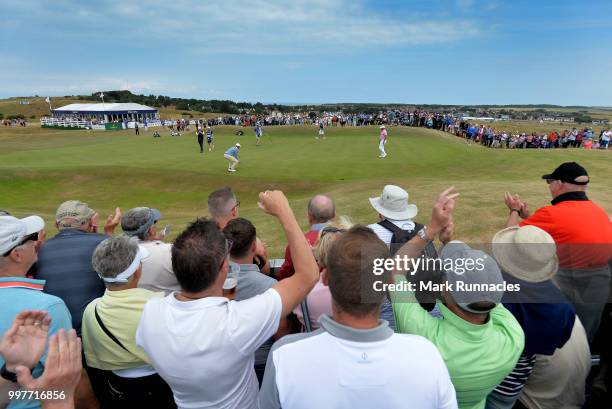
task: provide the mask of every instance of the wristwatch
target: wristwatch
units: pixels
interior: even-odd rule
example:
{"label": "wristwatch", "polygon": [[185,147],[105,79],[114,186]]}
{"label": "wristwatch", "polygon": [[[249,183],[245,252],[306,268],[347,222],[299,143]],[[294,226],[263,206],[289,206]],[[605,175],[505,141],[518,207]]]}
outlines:
{"label": "wristwatch", "polygon": [[17,374],[8,370],[6,367],[6,363],[5,365],[4,363],[0,369],[0,376],[5,379],[12,382],[17,382]]}
{"label": "wristwatch", "polygon": [[430,240],[427,234],[427,226],[423,226],[423,228],[418,231],[417,234],[421,239],[427,243],[431,242],[433,240]]}

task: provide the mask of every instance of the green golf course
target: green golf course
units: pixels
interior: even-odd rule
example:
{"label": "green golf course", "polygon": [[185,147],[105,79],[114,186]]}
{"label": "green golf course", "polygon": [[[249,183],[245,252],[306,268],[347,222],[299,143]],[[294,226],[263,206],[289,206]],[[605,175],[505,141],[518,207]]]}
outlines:
{"label": "green golf course", "polygon": [[[137,206],[157,207],[163,214],[162,225],[172,224],[170,240],[195,218],[207,215],[206,198],[212,190],[227,185],[233,188],[240,202],[240,215],[253,221],[261,238],[268,244],[271,257],[282,257],[285,241],[276,220],[257,209],[257,193],[267,189],[281,189],[286,193],[300,223],[307,229],[306,208],[308,198],[317,193],[330,194],[336,201],[338,215],[347,215],[357,223],[369,224],[378,220],[367,198],[379,195],[384,184],[398,184],[410,192],[410,201],[419,205],[418,221],[427,223],[433,198],[444,188],[454,185],[461,194],[455,213],[456,235],[458,239],[487,242],[504,224],[508,212],[503,203],[503,192],[507,190],[521,194],[533,211],[550,200],[547,186],[539,177],[566,161],[577,161],[587,168],[592,180],[588,195],[612,214],[611,151],[588,151],[576,149],[532,150],[495,150],[467,144],[462,140],[443,132],[411,127],[389,127],[388,157],[378,159],[378,127],[326,128],[326,140],[316,140],[317,127],[265,127],[262,146],[256,148],[253,130],[245,127],[243,136],[235,136],[236,126],[219,126],[214,128],[215,151],[200,154],[194,130],[172,138],[168,129],[160,130],[162,138],[153,138],[153,127],[137,136],[132,131],[68,131],[42,128],[36,123],[23,128],[0,127],[0,208],[19,216],[39,214],[46,220],[48,236],[55,235],[54,216],[57,206],[65,200],[78,199],[86,202],[105,219],[117,206],[124,210]],[[223,152],[237,142],[241,143],[240,162],[235,173],[228,173]]]}

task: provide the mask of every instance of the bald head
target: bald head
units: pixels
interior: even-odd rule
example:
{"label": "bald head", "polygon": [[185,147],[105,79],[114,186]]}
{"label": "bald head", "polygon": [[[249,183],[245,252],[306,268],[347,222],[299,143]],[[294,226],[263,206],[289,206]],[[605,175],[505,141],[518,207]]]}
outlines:
{"label": "bald head", "polygon": [[323,195],[316,195],[309,201],[308,208],[308,216],[310,224],[323,223],[327,222],[335,217],[335,206],[334,202],[330,197]]}

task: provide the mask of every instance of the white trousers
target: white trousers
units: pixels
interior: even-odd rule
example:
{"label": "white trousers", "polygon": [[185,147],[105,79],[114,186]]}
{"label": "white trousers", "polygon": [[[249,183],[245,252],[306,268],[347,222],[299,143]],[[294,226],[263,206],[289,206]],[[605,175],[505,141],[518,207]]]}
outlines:
{"label": "white trousers", "polygon": [[381,140],[379,144],[379,148],[380,154],[384,156],[386,155],[385,148],[386,140]]}

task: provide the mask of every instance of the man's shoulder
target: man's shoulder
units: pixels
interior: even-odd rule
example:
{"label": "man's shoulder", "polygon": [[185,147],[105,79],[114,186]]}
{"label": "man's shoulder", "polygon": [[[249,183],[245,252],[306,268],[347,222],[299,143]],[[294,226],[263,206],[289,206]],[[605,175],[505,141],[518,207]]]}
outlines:
{"label": "man's shoulder", "polygon": [[314,244],[318,238],[319,234],[319,231],[314,230],[310,230],[304,234],[306,238],[311,245],[315,245]]}
{"label": "man's shoulder", "polygon": [[307,341],[312,339],[315,337],[323,335],[328,333],[324,329],[320,328],[312,332],[293,334],[285,336],[280,339],[273,344],[271,352],[279,350],[286,346],[294,345],[295,346],[299,346],[299,343]]}
{"label": "man's shoulder", "polygon": [[490,311],[490,317],[493,327],[504,332],[509,333],[515,338],[523,340],[524,338],[524,333],[519,323],[512,313],[501,304],[498,304],[494,309]]}
{"label": "man's shoulder", "polygon": [[138,244],[146,248],[152,253],[166,253],[171,251],[172,245],[172,244],[157,240],[154,240],[150,241],[142,241]]}
{"label": "man's shoulder", "polygon": [[237,301],[240,301],[251,298],[264,293],[278,283],[277,280],[262,273],[258,270],[250,269],[246,271],[242,270],[238,281],[237,296]]}
{"label": "man's shoulder", "polygon": [[168,297],[173,297],[173,293],[168,294],[170,295],[164,296],[154,296],[147,300],[142,309],[141,319],[140,320],[138,326],[140,329],[143,325],[152,324],[157,325],[164,310],[170,309],[170,306],[166,299]]}
{"label": "man's shoulder", "polygon": [[109,237],[99,233],[93,233],[75,230],[70,232],[62,232],[62,231],[52,238],[45,241],[41,248],[41,252],[46,248],[68,247],[72,247],[76,245],[90,245],[94,243],[98,244]]}
{"label": "man's shoulder", "polygon": [[391,336],[391,340],[403,348],[404,346],[408,347],[412,351],[418,350],[424,353],[432,353],[439,354],[438,350],[434,343],[421,335],[401,333],[393,333]]}
{"label": "man's shoulder", "polygon": [[278,281],[272,277],[268,276],[264,274],[258,269],[257,270],[253,269],[252,271],[248,271],[242,276],[248,280],[249,280],[258,284],[264,284],[268,286],[268,288],[276,284]]}
{"label": "man's shoulder", "polygon": [[48,310],[54,307],[63,307],[68,314],[68,310],[64,301],[60,298],[54,295],[50,294],[40,291],[35,291],[28,295],[28,297],[22,301],[24,305],[26,304],[30,304],[33,306],[28,308],[43,310]]}

